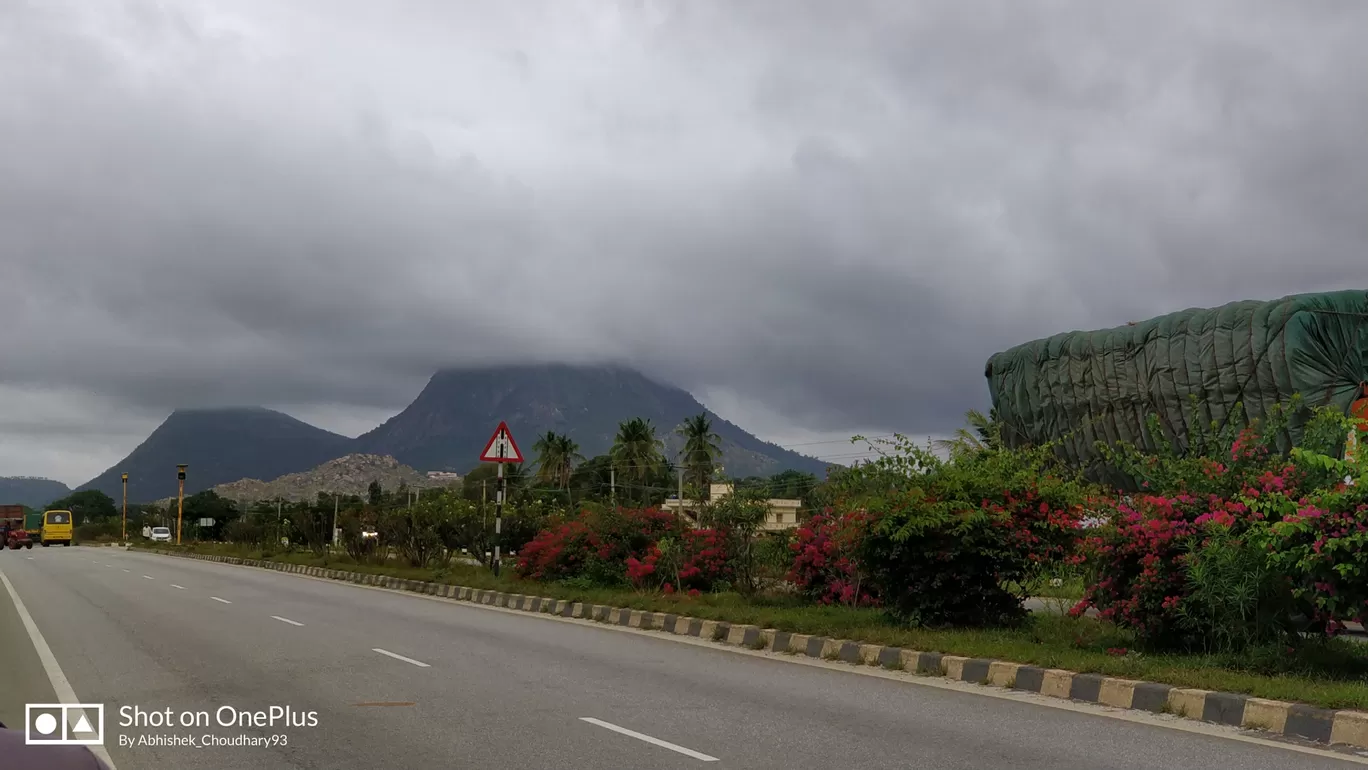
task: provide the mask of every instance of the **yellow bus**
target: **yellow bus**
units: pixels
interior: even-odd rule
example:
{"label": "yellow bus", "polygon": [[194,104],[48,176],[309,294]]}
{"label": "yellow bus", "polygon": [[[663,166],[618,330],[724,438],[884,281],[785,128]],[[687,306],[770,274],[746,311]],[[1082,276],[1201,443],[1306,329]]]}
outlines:
{"label": "yellow bus", "polygon": [[64,546],[70,546],[73,536],[72,513],[68,510],[48,510],[43,515],[41,531],[41,545],[47,547],[54,543],[59,543]]}

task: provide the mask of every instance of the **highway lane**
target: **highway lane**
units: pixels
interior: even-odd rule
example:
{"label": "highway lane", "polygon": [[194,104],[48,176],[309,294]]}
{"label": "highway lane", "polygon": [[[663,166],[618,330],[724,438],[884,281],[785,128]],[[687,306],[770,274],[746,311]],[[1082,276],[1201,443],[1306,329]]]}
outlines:
{"label": "highway lane", "polygon": [[[122,770],[139,767],[430,767],[665,768],[698,766],[887,768],[914,765],[943,768],[1185,768],[1202,764],[1250,768],[1353,767],[1349,762],[970,693],[923,687],[582,625],[251,569],[106,549],[73,548],[36,553],[34,559],[0,561],[81,697],[107,704],[111,754]],[[318,712],[318,727],[285,729],[287,748],[118,748],[117,736],[153,732],[118,728],[118,706],[207,710],[226,704],[255,710],[284,704]]]}

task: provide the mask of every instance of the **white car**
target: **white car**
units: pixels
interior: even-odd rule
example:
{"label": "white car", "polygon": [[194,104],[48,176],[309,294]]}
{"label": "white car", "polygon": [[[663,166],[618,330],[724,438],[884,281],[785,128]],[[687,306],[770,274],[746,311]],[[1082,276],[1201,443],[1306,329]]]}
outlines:
{"label": "white car", "polygon": [[151,531],[151,540],[155,542],[171,542],[171,530],[167,527],[153,527]]}

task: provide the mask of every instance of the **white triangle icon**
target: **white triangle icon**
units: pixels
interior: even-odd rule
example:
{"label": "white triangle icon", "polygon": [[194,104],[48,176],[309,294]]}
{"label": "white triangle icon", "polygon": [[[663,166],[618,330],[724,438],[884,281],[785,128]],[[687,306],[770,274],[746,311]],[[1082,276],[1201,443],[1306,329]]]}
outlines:
{"label": "white triangle icon", "polygon": [[74,733],[91,733],[95,732],[89,721],[87,719],[86,715],[82,712],[78,721],[72,730]]}

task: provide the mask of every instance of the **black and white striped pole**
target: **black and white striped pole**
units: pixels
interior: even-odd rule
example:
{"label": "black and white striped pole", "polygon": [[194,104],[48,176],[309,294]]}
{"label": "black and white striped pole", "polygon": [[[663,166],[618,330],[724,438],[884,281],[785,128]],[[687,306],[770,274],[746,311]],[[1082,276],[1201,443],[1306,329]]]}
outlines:
{"label": "black and white striped pole", "polygon": [[505,447],[504,442],[499,442],[498,450],[499,456],[497,471],[496,509],[493,552],[493,576],[498,577],[500,573],[501,559],[500,549],[501,543],[501,532],[502,510],[505,497],[505,473],[504,469]]}

